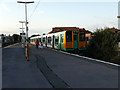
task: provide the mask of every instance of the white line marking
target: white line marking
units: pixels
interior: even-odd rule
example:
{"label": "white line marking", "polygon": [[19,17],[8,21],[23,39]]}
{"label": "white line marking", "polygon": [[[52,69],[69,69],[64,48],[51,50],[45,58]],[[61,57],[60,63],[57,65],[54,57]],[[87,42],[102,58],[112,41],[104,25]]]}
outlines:
{"label": "white line marking", "polygon": [[[76,57],[84,58],[84,59],[88,59],[93,61],[101,62],[101,63],[105,63],[105,64],[113,65],[113,66],[116,66],[119,67],[120,65],[119,64],[114,64],[114,63],[107,62],[102,60],[94,59],[93,58],[89,58],[89,57],[81,56],[76,54],[72,54],[67,52],[63,52],[63,51],[58,51],[62,53],[64,53],[69,55],[76,56]],[[57,50],[54,50],[54,51],[57,51]],[[52,49],[53,50],[53,49]]]}
{"label": "white line marking", "polygon": [[113,65],[116,66],[120,66],[120,65],[108,62],[101,60],[91,58],[83,56],[72,54],[74,56],[80,57],[86,59],[88,59],[94,61],[101,62],[107,64]]}

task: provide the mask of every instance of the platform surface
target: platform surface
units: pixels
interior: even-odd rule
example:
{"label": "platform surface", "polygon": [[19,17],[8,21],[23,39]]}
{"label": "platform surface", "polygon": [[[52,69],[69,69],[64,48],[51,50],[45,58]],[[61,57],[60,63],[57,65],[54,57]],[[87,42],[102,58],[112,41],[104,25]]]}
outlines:
{"label": "platform surface", "polygon": [[3,55],[2,62],[2,88],[50,88],[52,87],[49,83],[48,81],[40,71],[37,66],[36,63],[36,58],[35,58],[31,56],[31,60],[29,63],[26,59],[24,54],[24,50],[20,47],[17,45],[15,46],[3,49],[2,52],[2,57]]}
{"label": "platform surface", "polygon": [[27,62],[25,58],[24,51],[19,45],[15,45],[7,48],[5,48],[1,51],[3,52],[2,55],[3,56],[2,61],[2,73],[3,71],[2,78],[3,88],[118,88],[118,69],[106,65],[93,62],[90,61],[85,59],[72,56],[64,54],[58,51],[51,50],[50,48],[36,49],[35,46],[30,46],[30,62]]}

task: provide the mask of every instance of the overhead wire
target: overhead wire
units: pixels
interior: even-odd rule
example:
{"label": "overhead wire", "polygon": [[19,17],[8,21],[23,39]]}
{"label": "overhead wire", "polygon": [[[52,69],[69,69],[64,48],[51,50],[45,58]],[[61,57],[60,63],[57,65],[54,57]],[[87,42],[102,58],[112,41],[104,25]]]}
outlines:
{"label": "overhead wire", "polygon": [[39,0],[33,11],[28,19],[30,19],[32,17],[36,10],[40,2],[40,0]]}

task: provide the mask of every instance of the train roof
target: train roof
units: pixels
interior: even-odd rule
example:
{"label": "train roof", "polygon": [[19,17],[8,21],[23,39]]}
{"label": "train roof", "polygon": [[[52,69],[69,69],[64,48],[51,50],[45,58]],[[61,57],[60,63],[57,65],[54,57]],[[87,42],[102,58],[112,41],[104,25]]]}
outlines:
{"label": "train roof", "polygon": [[36,36],[31,38],[31,39],[43,37],[47,36],[56,35],[60,34],[64,32],[73,30],[74,29],[81,30],[85,30],[85,28],[73,27],[55,27],[51,30],[53,31],[51,31],[46,35]]}
{"label": "train roof", "polygon": [[65,31],[70,31],[74,29],[81,30],[86,30],[84,28],[74,27],[56,27],[52,29],[53,30],[48,33],[48,34],[60,32]]}
{"label": "train roof", "polygon": [[39,38],[41,36],[34,36],[36,37],[32,37],[29,39]]}

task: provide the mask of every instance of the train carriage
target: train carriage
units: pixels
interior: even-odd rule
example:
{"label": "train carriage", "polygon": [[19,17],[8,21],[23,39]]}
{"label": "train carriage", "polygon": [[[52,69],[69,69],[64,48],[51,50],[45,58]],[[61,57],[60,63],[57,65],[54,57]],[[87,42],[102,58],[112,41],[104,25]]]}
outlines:
{"label": "train carriage", "polygon": [[35,44],[36,40],[40,37],[38,36],[34,36],[36,37],[32,37],[30,40],[30,43],[33,44]]}
{"label": "train carriage", "polygon": [[57,28],[53,28],[52,32],[49,33],[49,34],[36,37],[36,38],[34,36],[34,41],[37,39],[41,39],[39,41],[43,43],[44,46],[57,49],[67,51],[81,50],[85,50],[86,48],[86,41],[85,36],[86,30],[84,28],[80,29],[75,27],[55,27]]}

